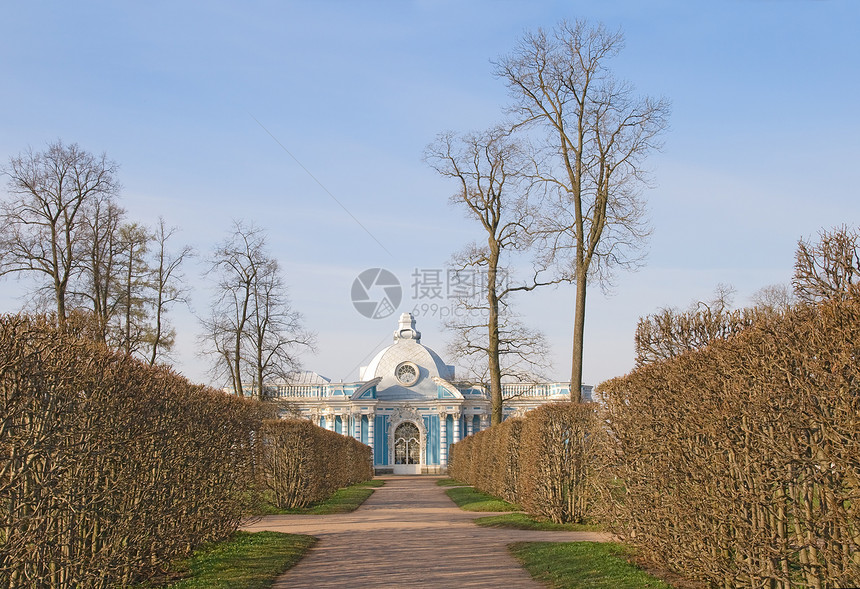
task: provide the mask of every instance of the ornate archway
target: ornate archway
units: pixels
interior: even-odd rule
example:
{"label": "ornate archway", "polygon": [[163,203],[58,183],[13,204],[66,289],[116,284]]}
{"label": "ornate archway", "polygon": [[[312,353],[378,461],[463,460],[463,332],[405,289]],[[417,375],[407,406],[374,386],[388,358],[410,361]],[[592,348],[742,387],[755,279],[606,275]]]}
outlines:
{"label": "ornate archway", "polygon": [[421,474],[421,433],[417,424],[411,421],[403,421],[394,429],[394,474]]}

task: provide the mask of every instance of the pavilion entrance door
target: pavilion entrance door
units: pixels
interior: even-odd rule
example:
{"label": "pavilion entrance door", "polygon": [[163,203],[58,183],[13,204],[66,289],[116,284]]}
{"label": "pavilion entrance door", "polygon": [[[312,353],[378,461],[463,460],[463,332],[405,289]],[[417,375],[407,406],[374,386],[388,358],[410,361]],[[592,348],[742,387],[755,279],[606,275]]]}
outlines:
{"label": "pavilion entrance door", "polygon": [[406,421],[397,426],[394,433],[394,474],[421,474],[421,460],[420,433],[418,427],[412,422]]}

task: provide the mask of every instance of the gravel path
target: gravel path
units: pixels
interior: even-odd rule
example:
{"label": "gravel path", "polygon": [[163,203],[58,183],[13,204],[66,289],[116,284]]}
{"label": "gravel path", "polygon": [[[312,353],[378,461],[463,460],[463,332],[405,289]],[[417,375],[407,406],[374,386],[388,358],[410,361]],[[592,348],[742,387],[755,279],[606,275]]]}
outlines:
{"label": "gravel path", "polygon": [[348,514],[321,516],[288,515],[268,516],[243,528],[248,531],[274,531],[314,535],[320,540],[301,561],[277,580],[273,588],[365,588],[411,587],[458,588],[536,588],[542,586],[530,577],[507,550],[506,544],[518,541],[610,541],[610,534],[594,532],[549,532],[478,527],[471,520],[492,514],[462,511],[444,494],[445,488],[435,485],[440,476],[387,476],[385,486],[376,489],[371,497],[356,511]]}

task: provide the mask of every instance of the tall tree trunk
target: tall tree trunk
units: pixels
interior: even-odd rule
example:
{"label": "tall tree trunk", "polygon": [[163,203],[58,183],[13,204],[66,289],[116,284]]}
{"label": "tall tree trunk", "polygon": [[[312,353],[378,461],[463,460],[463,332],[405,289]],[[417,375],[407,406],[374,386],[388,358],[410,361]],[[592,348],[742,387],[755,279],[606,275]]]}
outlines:
{"label": "tall tree trunk", "polygon": [[243,386],[241,380],[241,343],[242,331],[240,328],[235,335],[235,344],[233,358],[233,366],[234,392],[240,398],[244,396]]}
{"label": "tall tree trunk", "polygon": [[55,287],[56,298],[57,306],[57,317],[58,323],[61,328],[65,326],[66,315],[65,302],[65,294],[62,289],[62,288],[58,282]]}
{"label": "tall tree trunk", "polygon": [[257,382],[257,400],[264,401],[264,385],[263,346],[264,345],[261,331],[258,325],[257,331],[258,335],[256,339],[256,374],[255,374]]}
{"label": "tall tree trunk", "polygon": [[133,242],[129,246],[129,256],[126,276],[125,293],[125,312],[124,347],[126,354],[131,354],[132,350],[131,335],[132,311],[132,298],[133,286],[132,288],[134,259],[135,251]]}
{"label": "tall tree trunk", "polygon": [[149,361],[149,365],[154,366],[158,355],[159,346],[162,334],[162,317],[164,304],[163,299],[163,275],[162,268],[159,269],[157,304],[155,311],[155,328]]}
{"label": "tall tree trunk", "polygon": [[57,306],[58,323],[61,328],[65,326],[66,315],[65,302],[65,279],[61,275],[61,268],[65,269],[65,260],[62,267],[60,264],[58,249],[56,242],[56,232],[55,227],[51,226],[52,238],[52,276],[54,283],[54,289]]}
{"label": "tall tree trunk", "polygon": [[586,300],[586,272],[578,269],[576,281],[576,299],[574,323],[573,349],[572,356],[572,368],[570,390],[571,401],[576,402],[582,402],[582,398],[581,394],[582,386],[584,335]]}
{"label": "tall tree trunk", "polygon": [[490,265],[488,272],[488,289],[487,298],[489,310],[488,325],[488,350],[491,404],[491,426],[500,424],[503,419],[503,403],[501,379],[501,371],[499,349],[499,303],[496,288],[498,257],[498,245],[493,249],[494,243],[491,238],[490,243],[491,248]]}

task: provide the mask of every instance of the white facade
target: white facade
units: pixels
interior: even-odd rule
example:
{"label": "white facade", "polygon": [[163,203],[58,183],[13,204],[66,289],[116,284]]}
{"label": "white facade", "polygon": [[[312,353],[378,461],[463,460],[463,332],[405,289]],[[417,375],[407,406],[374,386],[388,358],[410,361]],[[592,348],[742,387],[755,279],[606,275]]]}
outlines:
{"label": "white facade", "polygon": [[[404,312],[394,333],[394,343],[381,351],[360,372],[359,381],[350,383],[334,383],[314,373],[302,373],[289,381],[268,386],[269,394],[295,412],[327,429],[351,436],[373,448],[374,464],[377,473],[390,472],[401,474],[440,473],[446,471],[448,446],[465,437],[490,426],[490,399],[483,387],[454,383],[454,367],[446,364],[434,351],[420,343],[421,335],[415,328],[415,318]],[[503,385],[505,417],[520,415],[545,403],[569,400],[569,383],[517,383]],[[583,398],[590,399],[592,386],[583,386]]]}

